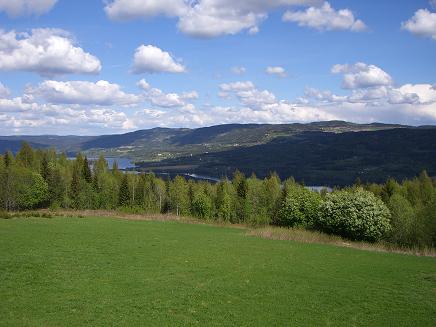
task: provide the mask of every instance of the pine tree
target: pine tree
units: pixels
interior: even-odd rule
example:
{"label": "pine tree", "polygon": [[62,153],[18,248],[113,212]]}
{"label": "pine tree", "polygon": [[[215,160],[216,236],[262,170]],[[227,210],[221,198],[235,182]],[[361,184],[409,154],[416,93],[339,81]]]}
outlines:
{"label": "pine tree", "polygon": [[83,159],[82,174],[83,178],[87,183],[91,183],[92,181],[92,174],[89,165],[87,157],[85,155],[84,161]]}
{"label": "pine tree", "polygon": [[235,171],[233,183],[236,190],[236,199],[235,203],[236,219],[237,220],[233,222],[243,222],[246,220],[248,213],[247,200],[248,186],[247,181],[244,175],[240,171]]}
{"label": "pine tree", "polygon": [[108,165],[106,160],[102,153],[101,155],[100,153],[98,160],[95,162],[94,169],[94,175],[99,175],[107,172],[108,168]]}
{"label": "pine tree", "polygon": [[41,172],[40,172],[42,177],[43,177],[45,181],[47,181],[49,176],[49,164],[47,154],[47,152],[44,152],[42,157],[41,164]]}
{"label": "pine tree", "polygon": [[14,160],[13,155],[10,151],[6,151],[4,155],[4,164],[6,168],[9,168],[12,164]]}
{"label": "pine tree", "polygon": [[124,174],[122,179],[121,182],[119,190],[119,206],[126,206],[130,205],[130,192],[128,179],[128,175],[126,174]]}
{"label": "pine tree", "polygon": [[79,208],[80,190],[81,192],[80,181],[80,174],[77,165],[74,165],[72,174],[72,178],[70,188],[70,199],[71,197],[73,207],[77,209]]}

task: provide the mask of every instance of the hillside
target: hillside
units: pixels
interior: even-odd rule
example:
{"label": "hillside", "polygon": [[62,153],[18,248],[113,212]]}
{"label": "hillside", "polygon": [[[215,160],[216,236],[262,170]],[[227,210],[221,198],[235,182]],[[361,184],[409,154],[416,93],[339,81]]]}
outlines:
{"label": "hillside", "polygon": [[90,156],[96,156],[101,153],[109,157],[118,157],[129,158],[139,163],[143,170],[167,173],[195,173],[218,178],[231,175],[236,168],[248,174],[255,173],[262,178],[272,171],[278,172],[282,178],[293,176],[298,180],[313,185],[344,185],[352,183],[358,176],[362,181],[381,182],[390,176],[400,179],[413,177],[425,168],[431,175],[436,175],[436,128],[432,126],[415,127],[374,123],[370,124],[357,124],[340,121],[330,121],[305,124],[228,124],[194,129],[182,128],[156,128],[115,135],[89,136],[14,136],[0,137],[0,151],[4,152],[8,149],[16,152],[23,140],[29,141],[34,148],[44,148],[53,147],[72,156],[79,150]]}
{"label": "hillside", "polygon": [[145,170],[152,170],[156,172],[166,172],[171,171],[195,173],[217,177],[230,176],[236,168],[247,174],[255,173],[260,177],[267,176],[270,172],[275,171],[283,178],[293,176],[299,181],[303,181],[309,185],[347,185],[352,183],[358,178],[366,182],[382,182],[391,177],[401,180],[415,176],[425,168],[431,176],[436,176],[436,129],[392,129],[388,130],[338,133],[312,132],[304,132],[293,136],[276,138],[269,143],[215,153],[210,153],[155,162],[145,162],[140,165]]}
{"label": "hillside", "polygon": [[116,157],[122,156],[140,160],[154,160],[159,161],[163,159],[179,157],[184,155],[199,154],[207,152],[213,152],[250,146],[268,143],[278,137],[290,136],[305,132],[328,132],[339,133],[353,131],[368,131],[389,129],[408,126],[379,124],[357,124],[340,121],[330,121],[305,124],[282,124],[278,125],[264,124],[228,124],[194,129],[182,128],[156,128],[121,134],[94,136],[60,136],[52,135],[30,136],[0,136],[0,153],[9,150],[15,151],[19,142],[26,141],[31,143],[37,148],[57,147],[58,151],[66,151],[72,153],[79,151],[91,154],[101,153]]}

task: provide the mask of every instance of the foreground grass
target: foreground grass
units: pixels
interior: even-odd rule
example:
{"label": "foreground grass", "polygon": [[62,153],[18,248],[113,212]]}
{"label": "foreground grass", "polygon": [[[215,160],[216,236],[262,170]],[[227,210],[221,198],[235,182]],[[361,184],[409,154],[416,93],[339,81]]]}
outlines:
{"label": "foreground grass", "polygon": [[171,221],[139,221],[93,218],[75,218],[0,220],[0,326],[109,326],[155,325],[160,326],[190,325],[267,326],[277,325],[342,326],[433,326],[436,319],[436,259],[430,258],[362,251],[328,245],[312,244],[248,237],[245,230],[204,225],[187,224]]}

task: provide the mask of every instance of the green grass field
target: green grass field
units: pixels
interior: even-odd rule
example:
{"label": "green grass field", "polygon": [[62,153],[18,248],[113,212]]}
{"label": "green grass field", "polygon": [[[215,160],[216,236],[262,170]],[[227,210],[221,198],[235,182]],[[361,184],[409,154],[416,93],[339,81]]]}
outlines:
{"label": "green grass field", "polygon": [[247,236],[243,229],[157,221],[133,221],[105,218],[0,219],[0,326],[185,326],[189,325],[206,326],[436,326],[436,259],[389,253],[377,253],[327,245],[305,244],[288,241],[279,241]]}

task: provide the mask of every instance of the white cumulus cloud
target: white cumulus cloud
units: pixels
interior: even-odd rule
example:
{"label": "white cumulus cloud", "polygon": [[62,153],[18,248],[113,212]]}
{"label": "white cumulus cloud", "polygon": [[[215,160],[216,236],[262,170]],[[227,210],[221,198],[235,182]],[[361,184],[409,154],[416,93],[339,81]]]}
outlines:
{"label": "white cumulus cloud", "polygon": [[370,87],[386,85],[391,85],[393,82],[391,76],[380,68],[374,65],[369,65],[365,63],[360,62],[351,65],[347,64],[340,64],[334,65],[331,70],[333,74],[343,74],[343,81],[342,86],[347,89],[351,89],[360,88]]}
{"label": "white cumulus cloud", "polygon": [[339,30],[348,30],[357,32],[365,30],[366,26],[364,22],[355,18],[353,13],[351,10],[347,9],[336,10],[331,7],[330,3],[326,2],[320,7],[311,7],[303,11],[287,11],[283,16],[283,21],[290,22],[294,22],[301,26],[309,27],[324,31]]}
{"label": "white cumulus cloud", "polygon": [[132,72],[136,74],[145,73],[156,73],[161,72],[178,73],[182,73],[186,72],[186,67],[179,62],[174,59],[168,52],[164,51],[157,47],[152,45],[141,45],[135,51],[132,69]]}
{"label": "white cumulus cloud", "polygon": [[221,0],[148,0],[144,1],[132,0],[113,0],[106,5],[105,10],[109,18],[119,20],[124,20],[142,18],[146,19],[157,16],[177,17],[178,21],[177,25],[180,31],[191,36],[207,38],[223,35],[229,35],[236,34],[242,31],[246,31],[250,34],[256,34],[259,30],[260,23],[267,18],[269,11],[273,10],[280,7],[287,7],[297,5],[317,5],[322,2],[318,0],[257,0],[243,1]]}
{"label": "white cumulus cloud", "polygon": [[165,108],[181,107],[186,106],[191,102],[198,99],[199,95],[196,91],[185,92],[181,93],[166,93],[161,90],[157,88],[152,87],[145,79],[141,79],[137,84],[137,86],[144,90],[145,100],[151,104],[158,107]]}
{"label": "white cumulus cloud", "polygon": [[275,75],[282,78],[287,76],[286,70],[282,67],[278,66],[268,66],[266,69],[266,73],[270,75]]}
{"label": "white cumulus cloud", "polygon": [[117,0],[107,4],[104,9],[109,18],[117,20],[126,20],[138,18],[148,18],[161,15],[172,17],[182,15],[185,13],[188,7],[184,0],[148,0],[144,1],[130,0]]}
{"label": "white cumulus cloud", "polygon": [[431,12],[426,9],[420,9],[415,12],[414,16],[407,21],[402,24],[402,28],[418,36],[427,37],[431,38],[436,41],[436,13]]}
{"label": "white cumulus cloud", "polygon": [[8,16],[12,17],[32,15],[40,15],[46,13],[51,10],[54,6],[58,0],[0,0],[0,12],[6,12]]}
{"label": "white cumulus cloud", "polygon": [[215,107],[214,112],[214,116],[222,122],[235,122],[240,121],[256,123],[275,123],[298,122],[306,122],[318,120],[328,120],[337,119],[334,115],[315,107],[309,107],[283,100],[277,99],[273,93],[267,90],[259,90],[252,81],[241,81],[239,82],[220,84],[220,95],[228,97],[235,96],[242,107]]}
{"label": "white cumulus cloud", "polygon": [[50,103],[59,104],[69,104],[92,105],[106,106],[117,105],[129,105],[138,103],[142,100],[140,96],[123,92],[118,84],[112,84],[107,81],[101,80],[95,83],[86,81],[69,81],[65,82],[50,80],[41,83],[36,87],[29,87],[26,91],[26,95],[42,99]]}
{"label": "white cumulus cloud", "polygon": [[[436,103],[436,91],[435,87],[429,84],[406,84],[402,86],[397,90],[403,94],[413,94],[417,95],[421,104],[431,104]],[[436,116],[436,111],[435,114]]]}
{"label": "white cumulus cloud", "polygon": [[0,70],[7,71],[26,71],[35,72],[43,76],[49,76],[73,73],[96,74],[100,72],[101,68],[101,63],[96,57],[86,52],[81,48],[77,46],[71,36],[65,31],[57,29],[34,29],[29,33],[18,33],[14,30],[7,32],[0,29]]}
{"label": "white cumulus cloud", "polygon": [[358,74],[363,71],[367,73],[373,71],[367,76],[352,76],[344,82],[351,93],[344,95],[337,95],[330,91],[322,91],[311,88],[307,89],[304,96],[299,99],[299,103],[325,111],[337,116],[342,120],[357,122],[379,122],[409,124],[415,125],[424,124],[434,124],[436,120],[436,88],[430,84],[405,84],[401,86],[395,86],[390,76],[379,68],[362,63],[354,65],[337,65],[333,67],[332,73]]}

